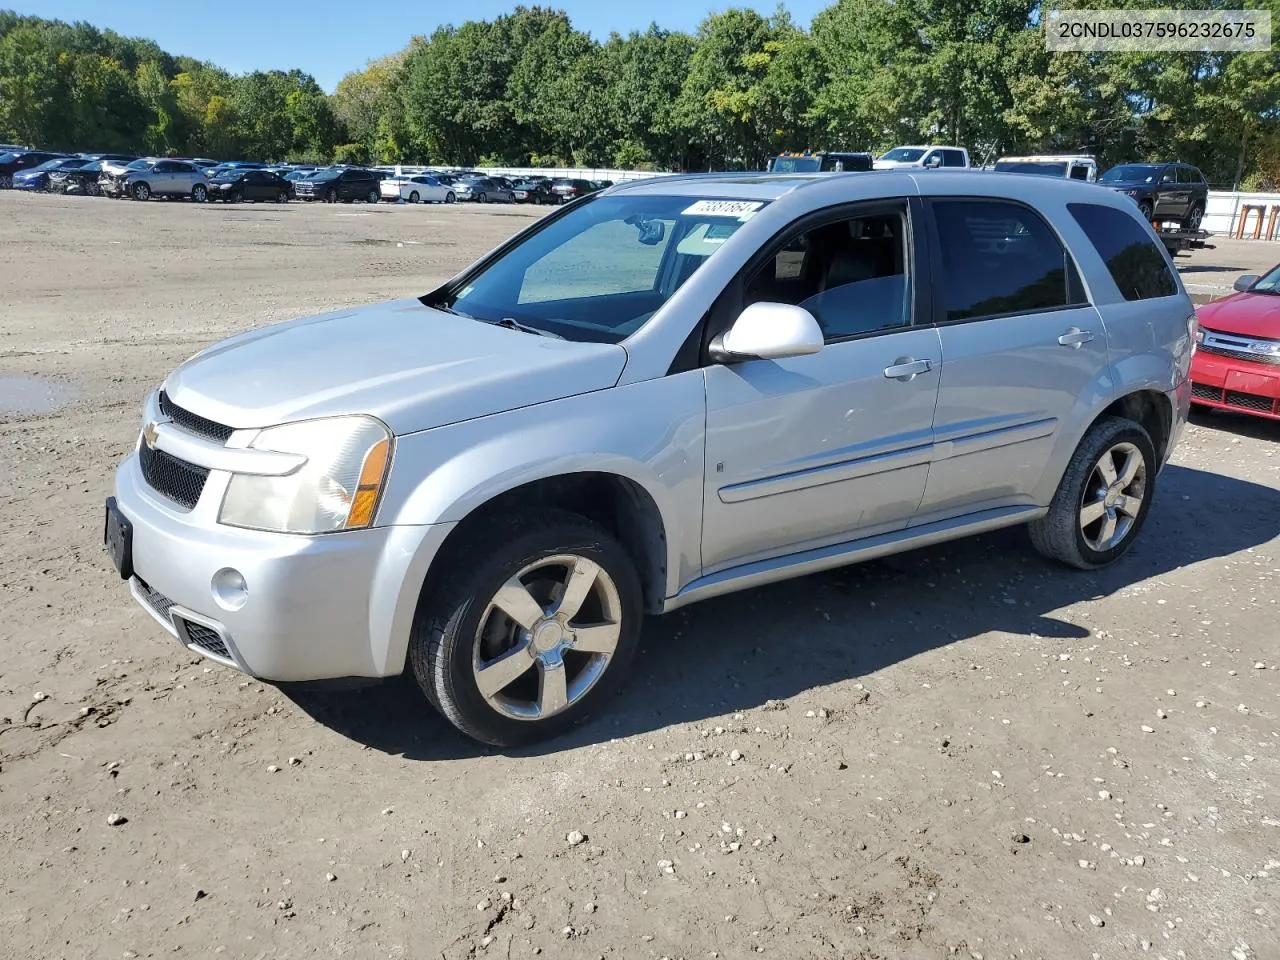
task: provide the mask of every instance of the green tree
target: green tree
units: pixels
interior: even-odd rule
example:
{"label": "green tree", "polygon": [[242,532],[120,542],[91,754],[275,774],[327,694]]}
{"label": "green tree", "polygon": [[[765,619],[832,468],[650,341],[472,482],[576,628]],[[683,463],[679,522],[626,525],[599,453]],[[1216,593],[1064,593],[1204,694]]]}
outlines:
{"label": "green tree", "polygon": [[44,144],[56,139],[60,96],[64,89],[64,77],[69,61],[50,45],[40,31],[31,26],[17,26],[0,39],[0,132],[6,138],[32,144]]}

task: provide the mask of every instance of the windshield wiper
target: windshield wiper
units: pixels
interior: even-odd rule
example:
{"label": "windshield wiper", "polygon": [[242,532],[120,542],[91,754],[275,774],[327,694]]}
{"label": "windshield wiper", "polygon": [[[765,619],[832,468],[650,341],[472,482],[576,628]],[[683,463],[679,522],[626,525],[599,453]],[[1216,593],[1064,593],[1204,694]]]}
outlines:
{"label": "windshield wiper", "polygon": [[490,321],[493,325],[541,336],[544,336],[556,339],[564,339],[563,337],[549,331],[525,325],[520,323],[512,318],[508,317],[498,321]]}

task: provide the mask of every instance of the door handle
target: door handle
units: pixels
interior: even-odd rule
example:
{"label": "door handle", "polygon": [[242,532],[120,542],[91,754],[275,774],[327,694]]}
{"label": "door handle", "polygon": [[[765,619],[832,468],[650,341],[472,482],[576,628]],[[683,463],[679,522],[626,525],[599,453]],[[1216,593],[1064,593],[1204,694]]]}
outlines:
{"label": "door handle", "polygon": [[1083,331],[1078,328],[1072,327],[1069,331],[1058,338],[1058,344],[1078,349],[1082,345],[1094,339],[1094,334],[1090,331]]}
{"label": "door handle", "polygon": [[904,382],[909,381],[921,374],[928,372],[932,369],[933,362],[929,359],[915,359],[908,357],[899,357],[894,364],[884,369],[883,374],[885,378],[899,380]]}

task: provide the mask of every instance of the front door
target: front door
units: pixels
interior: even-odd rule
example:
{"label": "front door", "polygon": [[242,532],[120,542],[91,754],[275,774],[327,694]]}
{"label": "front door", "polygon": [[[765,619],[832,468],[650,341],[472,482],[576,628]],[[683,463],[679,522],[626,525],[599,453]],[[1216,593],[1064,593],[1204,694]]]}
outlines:
{"label": "front door", "polygon": [[703,573],[709,574],[735,565],[904,528],[917,510],[928,476],[940,357],[938,331],[914,325],[922,308],[917,267],[923,262],[914,243],[907,201],[848,207],[805,221],[741,279],[741,306],[759,301],[798,304],[813,313],[825,333],[825,347],[814,355],[778,361],[758,360],[706,367],[707,431],[704,478]]}
{"label": "front door", "polygon": [[1029,504],[1062,429],[1072,424],[1082,398],[1087,398],[1108,365],[1108,339],[1099,314],[1088,302],[1071,257],[1039,214],[1022,204],[996,199],[937,199],[929,204],[939,240],[936,311],[942,354],[941,384],[934,424],[934,456],[923,502],[914,523],[924,523],[960,514]]}
{"label": "front door", "polygon": [[1178,184],[1177,167],[1169,166],[1164,169],[1159,182],[1155,205],[1155,219],[1158,221],[1183,219],[1187,211],[1187,202],[1188,195],[1185,184]]}

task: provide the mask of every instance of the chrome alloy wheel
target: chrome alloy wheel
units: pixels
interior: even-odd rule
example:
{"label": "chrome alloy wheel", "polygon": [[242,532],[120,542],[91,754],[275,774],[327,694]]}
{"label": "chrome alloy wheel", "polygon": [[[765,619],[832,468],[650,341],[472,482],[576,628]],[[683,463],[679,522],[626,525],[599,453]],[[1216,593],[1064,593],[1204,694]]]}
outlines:
{"label": "chrome alloy wheel", "polygon": [[1127,538],[1140,514],[1147,489],[1147,469],[1142,454],[1133,443],[1121,442],[1105,451],[1094,467],[1085,486],[1079,514],[1079,522],[1084,541],[1089,548],[1100,553],[1113,549]]}
{"label": "chrome alloy wheel", "polygon": [[473,671],[478,690],[492,709],[509,718],[521,720],[542,720],[559,714],[581,700],[605,673],[621,637],[621,600],[615,582],[598,564],[584,557],[567,554],[547,557],[525,567],[498,590],[481,617],[474,645]]}

